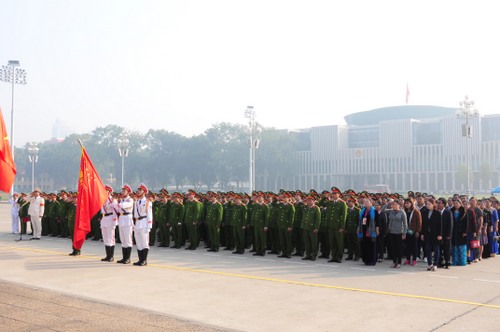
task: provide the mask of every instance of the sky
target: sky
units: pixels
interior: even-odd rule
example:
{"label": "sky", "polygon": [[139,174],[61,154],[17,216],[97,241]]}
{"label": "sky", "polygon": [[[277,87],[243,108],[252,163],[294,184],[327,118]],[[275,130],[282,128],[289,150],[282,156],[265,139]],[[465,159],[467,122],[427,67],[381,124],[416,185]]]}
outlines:
{"label": "sky", "polygon": [[[345,124],[344,115],[382,107],[405,105],[408,85],[410,105],[432,105],[458,108],[466,94],[474,101],[481,114],[500,114],[499,82],[500,76],[500,21],[497,17],[497,1],[488,1],[324,0],[177,0],[3,0],[0,12],[0,65],[6,65],[9,60],[18,60],[27,74],[27,84],[14,86],[14,145],[20,147],[30,141],[43,141],[52,138],[52,127],[57,122],[77,133],[88,133],[96,128],[113,124],[144,133],[151,129],[172,131],[188,137],[202,133],[216,123],[225,122],[245,124],[244,111],[248,105],[253,106],[259,123],[266,127],[296,129],[327,125]],[[0,104],[10,134],[12,84],[0,81]]]}

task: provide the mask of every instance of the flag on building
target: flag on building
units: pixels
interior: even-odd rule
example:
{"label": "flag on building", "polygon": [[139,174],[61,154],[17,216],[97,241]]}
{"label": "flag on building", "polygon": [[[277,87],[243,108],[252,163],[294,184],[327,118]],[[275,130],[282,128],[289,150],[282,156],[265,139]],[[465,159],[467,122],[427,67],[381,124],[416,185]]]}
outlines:
{"label": "flag on building", "polygon": [[0,140],[1,138],[0,147],[0,190],[6,192],[10,191],[14,182],[15,177],[16,173],[16,169],[10,146],[3,115],[0,108]]}
{"label": "flag on building", "polygon": [[408,84],[406,84],[406,104],[408,104],[409,100],[410,91],[409,90]]}
{"label": "flag on building", "polygon": [[78,189],[76,215],[73,242],[73,246],[75,250],[80,250],[86,238],[86,235],[91,231],[91,220],[94,216],[101,208],[108,197],[107,192],[103,183],[84,147],[82,145],[82,151]]}

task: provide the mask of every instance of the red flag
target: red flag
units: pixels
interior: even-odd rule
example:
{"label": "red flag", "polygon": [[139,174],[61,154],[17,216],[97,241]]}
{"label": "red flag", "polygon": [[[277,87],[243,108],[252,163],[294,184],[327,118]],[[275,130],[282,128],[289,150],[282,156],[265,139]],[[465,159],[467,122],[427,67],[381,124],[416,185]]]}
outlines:
{"label": "red flag", "polygon": [[406,86],[406,104],[408,104],[409,100],[410,91],[409,90],[408,83]]}
{"label": "red flag", "polygon": [[11,151],[8,137],[3,116],[0,108],[0,167],[0,190],[6,192],[10,191],[14,182],[15,177],[16,173],[16,169],[15,165]]}
{"label": "red flag", "polygon": [[91,229],[91,219],[101,208],[108,197],[107,193],[100,177],[93,165],[83,146],[82,147],[82,152],[78,188],[77,203],[73,244],[74,249],[80,250],[87,235]]}

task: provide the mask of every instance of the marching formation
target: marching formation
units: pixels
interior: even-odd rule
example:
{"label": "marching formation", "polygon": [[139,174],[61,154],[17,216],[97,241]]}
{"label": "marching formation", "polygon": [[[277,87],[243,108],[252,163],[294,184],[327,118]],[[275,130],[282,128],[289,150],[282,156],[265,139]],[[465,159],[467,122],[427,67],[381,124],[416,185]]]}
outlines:
{"label": "marching formation", "polygon": [[[256,256],[272,254],[285,260],[297,255],[304,260],[326,259],[330,262],[340,263],[344,260],[360,260],[367,265],[375,265],[386,259],[392,260],[392,268],[399,268],[404,265],[416,266],[418,261],[424,263],[429,271],[434,271],[439,267],[464,266],[498,254],[498,221],[500,202],[494,197],[479,200],[458,195],[445,199],[422,193],[408,192],[407,197],[397,194],[342,191],[336,187],[322,193],[282,190],[278,193],[255,191],[251,194],[230,192],[213,192],[199,193],[191,189],[184,193],[170,193],[164,188],[158,193],[151,193],[142,183],[135,192],[125,184],[119,193],[107,184],[108,198],[101,210],[92,220],[92,230],[86,237],[104,243],[106,255],[101,261],[114,262],[115,243],[121,243],[122,257],[116,263],[129,264],[134,243],[137,249],[138,261],[133,265],[146,266],[150,246],[168,247],[172,249],[199,250],[202,242],[207,251],[231,250],[234,255],[243,255],[247,251]],[[32,240],[38,240],[43,236],[73,238],[77,194],[64,191],[46,194],[36,187],[30,196],[15,193],[11,199],[12,209],[12,232],[26,234],[28,221],[32,228]],[[80,250],[74,250],[70,255],[80,255]]]}

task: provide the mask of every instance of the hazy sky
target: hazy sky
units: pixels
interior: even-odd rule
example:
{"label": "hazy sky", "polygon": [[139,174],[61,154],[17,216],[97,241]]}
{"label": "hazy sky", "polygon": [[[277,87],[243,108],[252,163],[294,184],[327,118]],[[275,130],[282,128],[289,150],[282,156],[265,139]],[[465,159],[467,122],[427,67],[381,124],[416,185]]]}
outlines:
{"label": "hazy sky", "polygon": [[[188,136],[201,133],[216,122],[246,123],[243,113],[247,105],[254,105],[258,122],[267,127],[296,129],[322,125],[343,124],[345,115],[381,107],[405,104],[406,84],[410,89],[409,103],[455,107],[468,93],[482,114],[500,113],[499,81],[500,75],[500,23],[496,1],[396,1],[351,0],[347,1],[237,0],[150,1],[146,0],[2,0],[0,12],[0,65],[7,64],[8,60],[19,60],[28,74],[28,84],[15,86],[15,145],[49,139],[56,119],[82,134],[98,127],[113,124],[144,132],[151,128],[172,131]],[[0,104],[10,133],[11,85],[0,81]]]}

